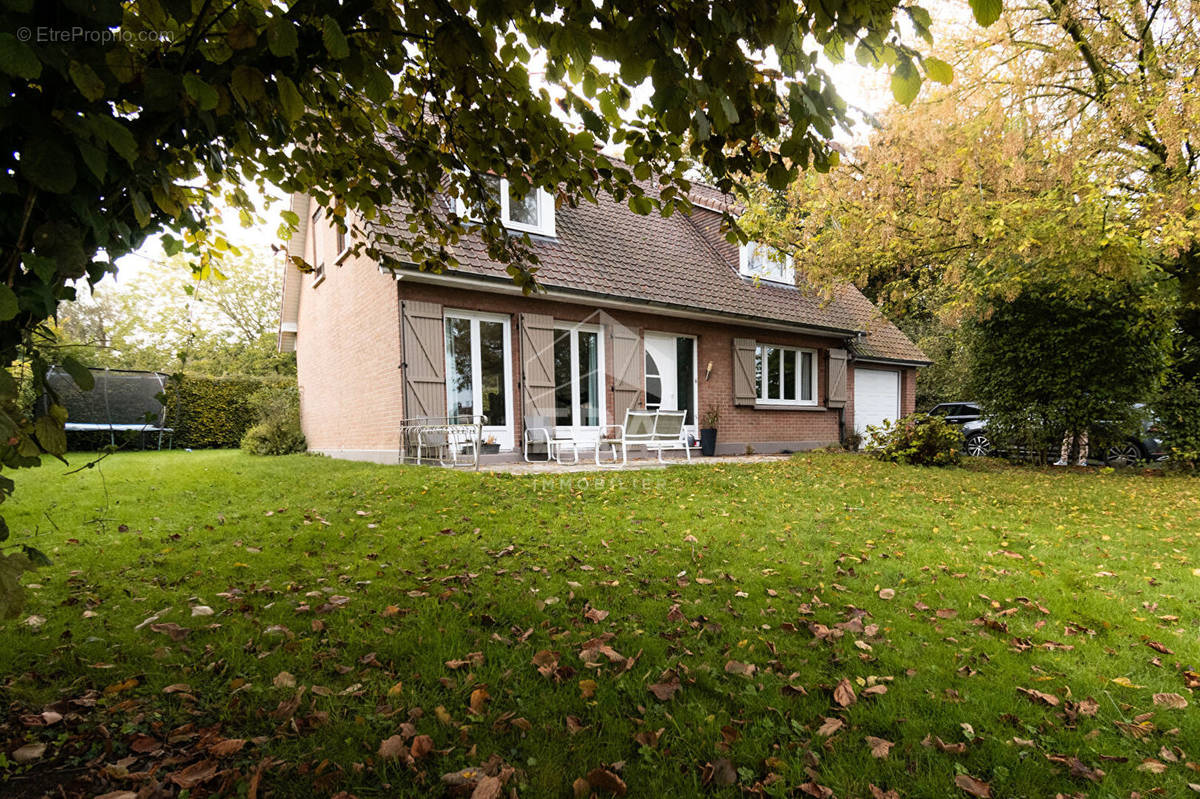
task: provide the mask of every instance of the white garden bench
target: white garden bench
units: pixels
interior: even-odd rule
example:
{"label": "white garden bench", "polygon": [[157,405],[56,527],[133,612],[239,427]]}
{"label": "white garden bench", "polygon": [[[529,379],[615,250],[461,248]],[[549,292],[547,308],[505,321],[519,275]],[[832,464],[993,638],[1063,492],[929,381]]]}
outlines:
{"label": "white garden bench", "polygon": [[[654,410],[631,410],[626,411],[625,424],[611,425],[603,429],[595,444],[595,461],[598,466],[621,467],[627,464],[628,446],[642,445],[649,451],[656,451],[659,462],[664,463],[663,452],[667,450],[682,450],[687,460],[691,462],[690,447],[684,427],[686,416],[686,411]],[[601,449],[606,445],[611,448],[612,462],[601,462]],[[616,456],[619,447],[621,456],[619,463]]]}

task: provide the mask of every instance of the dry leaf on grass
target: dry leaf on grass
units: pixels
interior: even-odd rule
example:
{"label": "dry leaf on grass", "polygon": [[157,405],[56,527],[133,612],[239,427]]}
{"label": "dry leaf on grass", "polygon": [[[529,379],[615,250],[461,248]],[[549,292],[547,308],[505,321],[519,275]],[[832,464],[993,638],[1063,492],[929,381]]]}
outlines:
{"label": "dry leaf on grass", "polygon": [[662,675],[662,681],[648,686],[648,690],[653,694],[661,701],[669,701],[682,687],[680,682],[678,676],[669,672]]}
{"label": "dry leaf on grass", "polygon": [[594,788],[607,791],[617,796],[624,796],[627,791],[627,786],[621,778],[611,770],[603,768],[595,768],[586,775],[587,783]]}
{"label": "dry leaf on grass", "polygon": [[964,774],[956,776],[954,782],[957,787],[974,797],[978,799],[991,799],[993,795],[989,784]]}
{"label": "dry leaf on grass", "polygon": [[414,737],[410,749],[410,754],[414,760],[418,760],[429,754],[433,749],[433,742],[431,737],[427,735],[419,735]]}
{"label": "dry leaf on grass", "polygon": [[593,608],[589,608],[584,615],[585,618],[594,623],[599,623],[606,619],[609,615],[609,611]]}
{"label": "dry leaf on grass", "polygon": [[294,688],[296,685],[296,679],[292,674],[286,671],[280,671],[273,680],[273,685],[277,688]]}
{"label": "dry leaf on grass", "polygon": [[1033,689],[1018,687],[1016,690],[1020,693],[1036,703],[1040,703],[1052,707],[1056,707],[1061,703],[1057,696]]}
{"label": "dry leaf on grass", "polygon": [[878,595],[881,599],[886,600],[890,600],[894,598],[896,594],[896,590],[889,588],[884,588],[879,591]]}
{"label": "dry leaf on grass", "polygon": [[182,789],[191,789],[214,777],[219,769],[216,760],[207,759],[191,765],[184,769],[171,775],[168,779],[176,784]]}
{"label": "dry leaf on grass", "polygon": [[483,686],[472,691],[469,701],[469,706],[472,713],[478,716],[483,714],[486,703],[489,698],[489,693]]}
{"label": "dry leaf on grass", "polygon": [[502,793],[502,782],[498,777],[492,776],[487,776],[480,779],[471,795],[471,799],[499,799]]}
{"label": "dry leaf on grass", "polygon": [[891,748],[894,743],[881,738],[873,736],[866,736],[865,740],[869,747],[872,756],[879,759],[884,759],[888,757]]}
{"label": "dry leaf on grass", "polygon": [[597,690],[598,686],[595,680],[587,679],[581,679],[579,682],[579,686],[582,699],[588,699],[593,698]]}
{"label": "dry leaf on grass", "polygon": [[30,743],[22,746],[12,753],[12,760],[17,763],[27,763],[39,759],[44,755],[46,748],[46,744],[40,743]]}
{"label": "dry leaf on grass", "polygon": [[895,789],[884,790],[872,784],[868,784],[872,799],[901,799],[899,794]]}
{"label": "dry leaf on grass", "polygon": [[1188,700],[1182,696],[1176,693],[1155,693],[1153,696],[1153,703],[1173,709],[1184,709],[1189,705]]}
{"label": "dry leaf on grass", "polygon": [[849,679],[843,678],[837,685],[834,690],[833,695],[834,700],[840,707],[848,707],[852,705],[856,702],[856,695],[852,684]]}
{"label": "dry leaf on grass", "polygon": [[817,734],[821,736],[828,737],[833,735],[845,725],[841,719],[832,717],[825,717],[823,724],[817,729]]}
{"label": "dry leaf on grass", "polygon": [[402,736],[398,735],[394,735],[382,740],[377,754],[382,758],[387,759],[398,758],[407,754],[409,750]]}
{"label": "dry leaf on grass", "polygon": [[724,669],[726,673],[737,674],[751,678],[757,669],[754,664],[743,663],[735,660],[730,660],[725,665]]}

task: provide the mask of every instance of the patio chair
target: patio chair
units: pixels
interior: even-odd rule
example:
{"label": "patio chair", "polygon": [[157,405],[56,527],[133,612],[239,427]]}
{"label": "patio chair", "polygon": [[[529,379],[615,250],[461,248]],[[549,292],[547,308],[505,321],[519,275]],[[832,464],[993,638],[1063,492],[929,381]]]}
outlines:
{"label": "patio chair", "polygon": [[658,410],[656,414],[654,431],[651,440],[645,443],[647,450],[656,450],[659,462],[664,463],[663,450],[682,450],[688,462],[691,462],[690,449],[684,427],[686,419],[686,411],[670,411]]}
{"label": "patio chair", "polygon": [[578,443],[573,437],[559,435],[555,427],[553,417],[542,415],[528,415],[524,417],[523,450],[524,460],[531,463],[535,461],[530,457],[531,449],[535,451],[545,449],[547,461],[555,461],[562,463],[562,453],[569,449],[573,455],[572,466],[579,462]]}

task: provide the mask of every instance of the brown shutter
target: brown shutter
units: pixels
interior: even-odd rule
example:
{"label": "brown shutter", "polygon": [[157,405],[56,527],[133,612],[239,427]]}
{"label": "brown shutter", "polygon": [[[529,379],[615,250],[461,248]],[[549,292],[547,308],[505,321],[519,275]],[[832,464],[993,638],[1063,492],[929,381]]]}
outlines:
{"label": "brown shutter", "polygon": [[845,407],[847,400],[847,366],[848,354],[845,349],[829,349],[828,354],[828,365],[826,403],[828,407]]}
{"label": "brown shutter", "polygon": [[444,324],[441,304],[427,302],[402,301],[401,308],[402,350],[405,398],[404,415],[409,418],[436,418],[446,416],[445,362],[444,351]]}
{"label": "brown shutter", "polygon": [[554,402],[554,336],[553,317],[548,315],[522,313],[520,318],[523,397],[524,412],[525,416],[548,416],[553,418],[555,413]]}
{"label": "brown shutter", "polygon": [[733,396],[735,405],[755,405],[757,398],[757,387],[755,375],[756,343],[754,339],[734,338],[733,343]]}
{"label": "brown shutter", "polygon": [[612,342],[613,366],[611,370],[613,377],[613,423],[624,424],[626,411],[630,409],[636,409],[642,396],[644,361],[641,338],[638,331],[615,323],[611,328]]}

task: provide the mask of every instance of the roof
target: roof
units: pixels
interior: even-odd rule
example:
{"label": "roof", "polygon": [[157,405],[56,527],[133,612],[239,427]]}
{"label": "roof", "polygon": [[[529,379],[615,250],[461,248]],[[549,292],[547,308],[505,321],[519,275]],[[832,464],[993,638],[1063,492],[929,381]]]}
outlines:
{"label": "roof", "polygon": [[[856,288],[848,284],[836,287],[827,299],[810,290],[742,278],[738,271],[738,248],[726,241],[720,230],[722,209],[733,206],[733,198],[710,187],[700,185],[692,192],[697,205],[690,215],[677,212],[665,218],[657,214],[639,215],[606,196],[574,208],[565,205],[556,210],[554,238],[530,236],[540,263],[536,279],[547,288],[568,294],[600,296],[637,303],[716,315],[752,325],[756,320],[854,339],[851,348],[857,358],[922,364],[929,359]],[[452,251],[460,265],[447,274],[511,280],[503,265],[490,259],[480,238],[466,235]],[[403,264],[405,254],[380,240],[380,249]],[[387,232],[399,238],[401,228],[397,226]],[[403,213],[394,208],[393,218],[403,218]]]}

